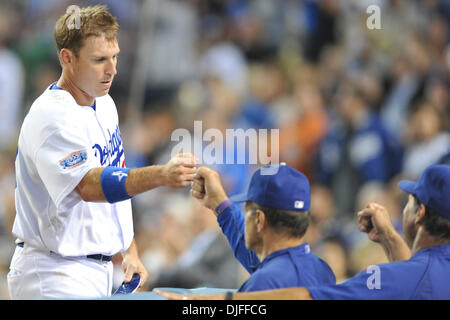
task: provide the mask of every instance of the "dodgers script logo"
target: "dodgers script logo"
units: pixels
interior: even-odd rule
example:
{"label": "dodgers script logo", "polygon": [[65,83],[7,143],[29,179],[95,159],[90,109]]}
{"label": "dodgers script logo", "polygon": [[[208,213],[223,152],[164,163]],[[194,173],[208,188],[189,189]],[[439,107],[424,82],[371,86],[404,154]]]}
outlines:
{"label": "dodgers script logo", "polygon": [[103,146],[96,144],[91,147],[94,149],[94,155],[99,158],[100,163],[103,167],[107,162],[109,158],[110,163],[107,165],[113,166],[120,167],[124,168],[126,166],[125,161],[125,157],[123,157],[123,161],[121,163],[121,159],[124,154],[124,150],[122,144],[122,137],[118,125],[117,125],[115,130],[112,134],[109,129],[107,130],[109,138],[107,145]]}

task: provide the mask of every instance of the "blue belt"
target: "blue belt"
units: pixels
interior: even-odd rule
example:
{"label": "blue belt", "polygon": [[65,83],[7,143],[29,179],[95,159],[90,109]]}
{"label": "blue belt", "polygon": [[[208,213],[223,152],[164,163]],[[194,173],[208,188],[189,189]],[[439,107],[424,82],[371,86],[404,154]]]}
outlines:
{"label": "blue belt", "polygon": [[[94,254],[92,255],[88,255],[85,257],[92,259],[93,259],[104,262],[108,262],[112,260],[113,256],[104,255],[100,254]],[[21,243],[17,243],[17,247],[18,246],[22,248],[24,247],[24,242],[19,242]]]}
{"label": "blue belt", "polygon": [[112,260],[113,256],[111,256],[100,254],[94,254],[92,255],[88,255],[85,257],[92,259],[98,260],[104,262],[108,262]]}

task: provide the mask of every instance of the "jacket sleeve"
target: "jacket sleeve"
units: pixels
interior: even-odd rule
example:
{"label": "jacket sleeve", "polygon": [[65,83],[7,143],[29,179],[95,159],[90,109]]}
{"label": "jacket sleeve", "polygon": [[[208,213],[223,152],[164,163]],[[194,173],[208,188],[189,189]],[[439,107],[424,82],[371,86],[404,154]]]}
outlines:
{"label": "jacket sleeve", "polygon": [[221,213],[218,218],[218,222],[230,245],[235,256],[242,265],[250,274],[253,273],[260,261],[254,252],[246,248],[245,241],[245,219],[241,211],[237,205],[233,204]]}

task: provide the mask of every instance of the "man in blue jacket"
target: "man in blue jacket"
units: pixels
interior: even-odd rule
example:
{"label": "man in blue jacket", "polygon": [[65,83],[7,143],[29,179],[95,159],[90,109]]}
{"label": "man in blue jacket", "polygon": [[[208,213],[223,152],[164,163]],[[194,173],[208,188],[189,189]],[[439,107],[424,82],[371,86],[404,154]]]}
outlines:
{"label": "man in blue jacket", "polygon": [[[300,172],[286,165],[278,165],[270,167],[266,166],[260,168],[252,175],[248,192],[228,198],[222,186],[219,174],[213,170],[206,167],[199,168],[192,186],[192,195],[201,201],[203,205],[211,209],[218,216],[218,222],[227,238],[237,258],[251,275],[238,291],[244,292],[301,286],[310,286],[324,284],[336,284],[335,276],[327,264],[312,253],[309,246],[303,239],[310,221],[310,187],[307,178]],[[245,202],[245,217],[236,203]]]}

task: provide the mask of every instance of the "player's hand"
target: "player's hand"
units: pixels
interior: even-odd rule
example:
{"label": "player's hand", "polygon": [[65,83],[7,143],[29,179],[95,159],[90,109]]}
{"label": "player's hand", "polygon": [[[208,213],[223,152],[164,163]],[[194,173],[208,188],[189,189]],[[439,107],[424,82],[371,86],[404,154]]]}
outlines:
{"label": "player's hand", "polygon": [[124,272],[124,282],[127,282],[131,281],[133,274],[137,273],[140,275],[141,283],[140,281],[139,289],[143,288],[148,279],[148,273],[145,267],[139,258],[136,254],[125,253],[123,255],[122,268]]}
{"label": "player's hand", "polygon": [[390,236],[395,230],[392,224],[389,213],[387,211],[384,207],[378,204],[374,203],[369,203],[363,210],[359,211],[357,215],[358,219],[359,226],[359,230],[368,234],[369,239],[373,241],[378,243],[387,241]]}
{"label": "player's hand", "polygon": [[196,170],[197,159],[190,153],[180,153],[172,158],[168,163],[163,166],[162,174],[163,178],[163,185],[172,188],[182,188],[188,186],[193,181]]}
{"label": "player's hand", "polygon": [[219,174],[215,171],[209,168],[205,167],[200,167],[197,172],[194,178],[192,185],[191,192],[192,196],[200,201],[202,205],[214,211],[220,203],[228,199],[221,182]]}

